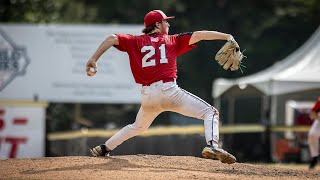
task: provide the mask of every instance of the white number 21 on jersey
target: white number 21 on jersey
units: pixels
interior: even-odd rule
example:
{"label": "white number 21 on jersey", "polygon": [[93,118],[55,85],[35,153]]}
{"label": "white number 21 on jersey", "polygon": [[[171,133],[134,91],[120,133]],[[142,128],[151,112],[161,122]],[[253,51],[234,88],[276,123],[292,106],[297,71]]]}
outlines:
{"label": "white number 21 on jersey", "polygon": [[[156,66],[156,62],[155,59],[148,59],[151,57],[155,54],[155,48],[152,46],[144,46],[141,48],[141,52],[143,53],[147,51],[149,51],[142,59],[142,67]],[[160,63],[168,63],[168,58],[167,60],[166,55],[165,44],[163,44],[159,47],[160,53]]]}

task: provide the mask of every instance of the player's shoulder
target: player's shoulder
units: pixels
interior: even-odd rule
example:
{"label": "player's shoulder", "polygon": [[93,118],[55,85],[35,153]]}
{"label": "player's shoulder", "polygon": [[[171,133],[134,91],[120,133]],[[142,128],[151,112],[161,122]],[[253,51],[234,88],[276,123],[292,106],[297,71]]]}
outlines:
{"label": "player's shoulder", "polygon": [[144,39],[149,37],[149,36],[145,34],[140,34],[142,35],[132,35],[132,38],[135,39]]}
{"label": "player's shoulder", "polygon": [[177,40],[182,40],[191,38],[191,37],[193,33],[194,32],[184,32],[180,33],[171,35],[171,37]]}
{"label": "player's shoulder", "polygon": [[122,33],[124,34],[118,33],[120,34],[115,34],[116,36],[121,37],[125,37],[134,39],[135,38],[139,38],[140,36],[144,36],[142,35],[141,35],[128,34]]}
{"label": "player's shoulder", "polygon": [[180,33],[176,36],[180,37],[187,36],[192,36],[193,32],[181,32],[183,33]]}

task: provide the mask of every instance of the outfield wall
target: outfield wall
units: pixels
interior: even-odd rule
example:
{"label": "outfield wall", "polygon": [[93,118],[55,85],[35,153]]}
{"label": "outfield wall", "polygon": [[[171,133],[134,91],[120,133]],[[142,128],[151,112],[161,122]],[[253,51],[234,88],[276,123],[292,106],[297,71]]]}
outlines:
{"label": "outfield wall", "polygon": [[[202,125],[193,125],[191,126],[174,126],[152,127],[138,136],[128,140],[118,147],[112,154],[115,155],[140,154],[177,155],[187,155],[201,157],[201,150],[206,146],[204,134],[204,130]],[[243,124],[241,125],[224,125],[220,127],[220,145],[238,158],[239,162],[269,162],[273,161],[272,157],[270,135],[272,134],[278,137],[279,140],[285,140],[284,136],[285,132],[290,132],[296,134],[307,134],[309,126],[279,126],[269,127],[256,124]],[[90,155],[89,149],[104,142],[120,129],[109,130],[97,129],[84,129],[77,131],[48,133],[49,151],[48,156],[83,155]],[[290,147],[299,149],[300,151],[296,153],[286,153],[286,149],[280,145],[275,152],[280,152],[283,158],[277,162],[306,162],[308,159],[308,147],[289,140]]]}
{"label": "outfield wall", "polygon": [[140,34],[144,25],[98,25],[28,24],[10,24],[0,23],[0,158],[16,158],[39,157],[45,156],[46,129],[46,109],[47,103],[55,102],[60,103],[136,103],[140,102],[139,85],[135,84],[130,70],[128,58],[126,53],[119,53],[112,47],[109,52],[102,56],[98,64],[98,74],[94,77],[87,77],[85,70],[86,62],[104,39],[115,32],[120,33]]}

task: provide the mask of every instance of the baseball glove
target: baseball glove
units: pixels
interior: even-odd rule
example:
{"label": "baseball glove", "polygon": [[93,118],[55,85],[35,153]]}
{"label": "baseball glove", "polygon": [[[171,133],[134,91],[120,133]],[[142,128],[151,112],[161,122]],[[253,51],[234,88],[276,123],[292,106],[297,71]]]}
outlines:
{"label": "baseball glove", "polygon": [[245,57],[241,51],[240,52],[240,48],[238,44],[235,40],[231,40],[231,41],[226,42],[222,48],[218,51],[215,57],[216,61],[226,70],[231,69],[231,71],[235,71],[238,70],[241,64],[243,57]]}

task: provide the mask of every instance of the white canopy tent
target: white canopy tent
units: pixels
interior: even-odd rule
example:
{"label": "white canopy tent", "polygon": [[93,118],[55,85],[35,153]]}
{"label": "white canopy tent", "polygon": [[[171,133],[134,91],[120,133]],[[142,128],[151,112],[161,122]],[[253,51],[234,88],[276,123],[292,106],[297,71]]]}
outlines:
{"label": "white canopy tent", "polygon": [[308,39],[306,43],[293,53],[281,61],[268,68],[267,69],[252,75],[232,80],[223,78],[220,78],[214,81],[213,86],[213,97],[216,98],[220,96],[225,92],[232,87],[237,86],[241,89],[244,89],[247,85],[251,85],[258,89],[263,93],[267,95],[276,95],[312,89],[320,88],[320,27],[318,27],[314,34]]}
{"label": "white canopy tent", "polygon": [[[222,97],[228,97],[231,104],[238,99],[243,97],[244,93],[248,96],[258,96],[263,97],[261,108],[261,113],[266,110],[270,113],[269,115],[272,124],[280,123],[285,121],[285,108],[286,104],[289,100],[304,101],[310,101],[315,100],[317,96],[320,96],[320,25],[314,33],[301,47],[281,61],[266,69],[257,73],[244,77],[236,79],[230,79],[220,78],[214,81],[212,95],[215,100],[215,106],[220,108]],[[239,108],[229,104],[228,109],[233,108],[228,113],[233,119],[229,121],[233,122],[238,119],[234,118],[233,112]],[[252,87],[256,89],[255,92],[260,91],[259,95],[252,93]],[[270,104],[263,108],[266,104]]]}
{"label": "white canopy tent", "polygon": [[[221,118],[225,123],[232,124],[238,124],[249,123],[269,125],[274,126],[283,125],[292,126],[297,122],[293,110],[288,106],[293,103],[307,103],[312,104],[320,94],[320,25],[315,32],[301,47],[281,61],[266,69],[257,73],[244,77],[236,79],[230,79],[220,78],[214,81],[212,94],[215,106],[221,111]],[[277,138],[281,138],[282,134],[272,133],[270,137],[271,142],[270,147],[272,158],[277,159],[275,155]],[[288,139],[289,135],[286,131],[285,135]],[[254,61],[249,57],[248,61]],[[256,134],[251,136],[257,136]]]}

